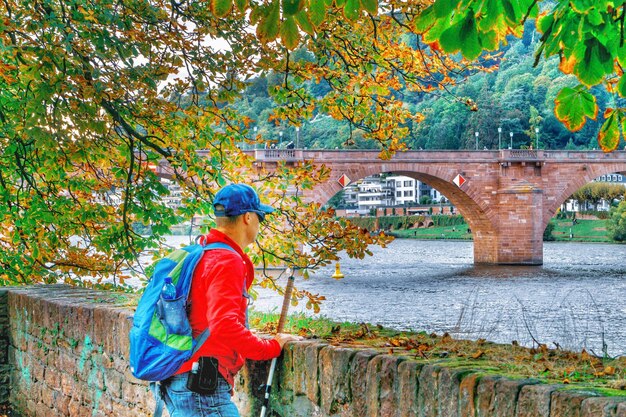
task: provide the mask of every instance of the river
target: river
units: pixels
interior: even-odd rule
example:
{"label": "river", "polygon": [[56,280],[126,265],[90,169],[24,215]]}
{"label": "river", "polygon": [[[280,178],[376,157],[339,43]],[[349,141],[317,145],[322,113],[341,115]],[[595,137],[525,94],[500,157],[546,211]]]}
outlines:
{"label": "river", "polygon": [[[601,356],[604,343],[610,356],[626,355],[626,251],[624,246],[602,244],[544,243],[544,264],[540,266],[473,266],[473,244],[469,242],[437,240],[429,241],[397,239],[386,248],[373,248],[374,256],[360,260],[344,257],[340,263],[345,279],[333,280],[334,265],[321,269],[306,281],[299,277],[296,286],[326,296],[321,308],[321,315],[335,320],[373,323],[404,330],[450,333],[454,338],[482,339],[510,344],[514,339],[526,347],[538,342],[574,350],[586,349]],[[253,307],[261,311],[278,311],[282,301],[281,297],[262,289]],[[295,310],[306,311],[301,303]]]}

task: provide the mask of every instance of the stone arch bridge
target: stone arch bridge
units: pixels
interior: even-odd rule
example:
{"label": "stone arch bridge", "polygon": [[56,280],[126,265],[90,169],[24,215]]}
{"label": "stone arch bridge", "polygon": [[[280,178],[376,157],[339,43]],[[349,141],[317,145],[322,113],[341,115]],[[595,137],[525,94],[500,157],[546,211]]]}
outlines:
{"label": "stone arch bridge", "polygon": [[[377,173],[391,173],[412,177],[433,187],[445,195],[464,217],[471,228],[474,242],[474,263],[479,264],[523,264],[538,265],[543,263],[543,233],[549,221],[564,201],[583,185],[604,174],[626,171],[626,152],[576,151],[512,150],[488,151],[410,151],[398,153],[390,160],[379,160],[378,151],[354,150],[333,150],[263,149],[246,152],[255,156],[257,166],[270,169],[280,161],[296,164],[303,160],[310,160],[333,169],[329,181],[306,193],[305,199],[323,204],[343,188],[338,179],[345,174],[353,181]],[[465,180],[462,184],[454,181],[459,175]]]}

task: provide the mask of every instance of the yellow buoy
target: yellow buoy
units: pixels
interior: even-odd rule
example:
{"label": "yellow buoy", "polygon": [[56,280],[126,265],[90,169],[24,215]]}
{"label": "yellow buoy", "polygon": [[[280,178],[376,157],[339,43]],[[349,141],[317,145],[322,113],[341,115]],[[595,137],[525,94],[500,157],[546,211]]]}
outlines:
{"label": "yellow buoy", "polygon": [[335,272],[332,276],[332,278],[339,279],[344,278],[344,274],[341,271],[339,262],[337,262],[336,265]]}

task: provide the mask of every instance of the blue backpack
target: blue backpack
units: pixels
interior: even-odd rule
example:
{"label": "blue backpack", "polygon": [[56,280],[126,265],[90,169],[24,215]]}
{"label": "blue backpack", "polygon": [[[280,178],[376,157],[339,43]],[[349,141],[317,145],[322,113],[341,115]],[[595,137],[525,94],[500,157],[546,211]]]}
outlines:
{"label": "blue backpack", "polygon": [[[156,263],[154,271],[139,302],[133,318],[133,326],[130,332],[130,365],[133,376],[146,381],[161,381],[173,375],[183,363],[189,360],[209,336],[209,329],[204,330],[194,341],[187,314],[187,302],[195,269],[205,250],[222,249],[236,251],[224,242],[205,245],[195,244],[176,250]],[[170,277],[176,289],[177,297],[172,300],[162,299],[161,294],[166,277]]]}

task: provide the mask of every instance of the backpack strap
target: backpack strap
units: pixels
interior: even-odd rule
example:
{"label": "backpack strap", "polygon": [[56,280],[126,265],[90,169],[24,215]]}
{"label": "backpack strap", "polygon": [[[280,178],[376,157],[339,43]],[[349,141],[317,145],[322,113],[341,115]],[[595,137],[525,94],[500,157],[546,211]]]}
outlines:
{"label": "backpack strap", "polygon": [[[210,330],[207,328],[201,332],[195,340],[196,345],[192,351],[191,356],[195,355],[195,354],[200,348],[208,338],[210,335]],[[218,249],[224,249],[229,250],[237,254],[236,250],[226,243],[218,242],[207,244],[208,245],[203,245],[203,251]],[[245,281],[244,283],[244,291],[245,289]]]}

